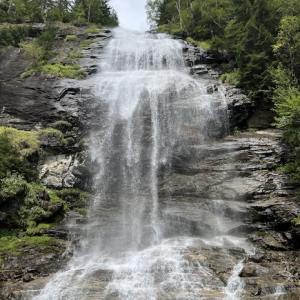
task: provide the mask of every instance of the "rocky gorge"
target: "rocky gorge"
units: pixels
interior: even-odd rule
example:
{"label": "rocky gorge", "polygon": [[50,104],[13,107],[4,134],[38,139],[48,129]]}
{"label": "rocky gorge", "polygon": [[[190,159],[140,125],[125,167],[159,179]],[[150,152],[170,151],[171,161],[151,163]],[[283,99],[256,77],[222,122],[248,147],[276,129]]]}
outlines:
{"label": "rocky gorge", "polygon": [[[273,117],[266,107],[260,107],[251,101],[236,87],[222,83],[217,79],[220,73],[212,57],[202,49],[182,42],[182,50],[190,74],[196,79],[204,79],[208,95],[219,95],[227,104],[227,112],[225,116],[219,113],[220,124],[212,124],[208,134],[212,139],[207,144],[197,144],[195,134],[200,134],[185,128],[181,134],[183,144],[172,152],[172,167],[165,175],[163,167],[159,172],[158,190],[160,213],[165,224],[165,235],[172,239],[174,230],[181,235],[201,236],[203,240],[187,247],[184,255],[189,264],[195,267],[195,274],[201,274],[201,265],[211,272],[206,287],[197,294],[204,299],[236,299],[230,290],[224,294],[224,287],[230,287],[235,275],[242,289],[239,299],[300,299],[300,266],[299,245],[300,225],[296,220],[300,213],[299,199],[297,195],[297,184],[290,181],[285,174],[279,171],[279,167],[292,153],[291,148],[282,140],[282,132],[271,127]],[[39,179],[44,187],[57,189],[70,188],[90,189],[93,176],[97,167],[88,154],[89,134],[99,131],[98,118],[104,108],[95,101],[89,87],[77,80],[65,79],[59,80],[47,75],[19,78],[25,67],[20,49],[11,49],[1,53],[0,63],[1,67],[0,81],[1,101],[1,126],[7,126],[22,130],[37,130],[50,127],[56,121],[66,120],[72,125],[73,133],[65,134],[64,138],[74,139],[67,145],[54,136],[40,136],[40,144],[45,154],[38,159]],[[32,299],[54,273],[65,265],[78,247],[81,225],[86,223],[86,217],[77,211],[84,204],[78,203],[65,212],[62,221],[54,227],[37,234],[57,238],[42,246],[34,247],[24,246],[20,255],[5,254],[1,268],[1,299]],[[95,41],[80,51],[85,57],[77,59],[82,68],[88,74],[87,79],[102,71],[98,64],[105,52],[105,48],[112,35],[110,31],[104,30],[96,34],[84,37]],[[98,270],[80,287],[90,292],[89,299],[102,299],[101,292],[110,282],[112,274],[106,270]],[[1,223],[3,227],[9,226],[5,210],[1,210]],[[221,240],[209,241],[211,235],[222,236]],[[222,103],[214,103],[214,109],[217,114]],[[62,204],[57,203],[56,211],[62,211]],[[109,212],[110,204],[107,211],[102,212],[103,220]],[[112,293],[108,299],[117,299],[117,295]],[[178,107],[183,111],[187,108],[182,105]],[[243,265],[235,269],[242,260]],[[225,236],[235,236],[234,240]]]}

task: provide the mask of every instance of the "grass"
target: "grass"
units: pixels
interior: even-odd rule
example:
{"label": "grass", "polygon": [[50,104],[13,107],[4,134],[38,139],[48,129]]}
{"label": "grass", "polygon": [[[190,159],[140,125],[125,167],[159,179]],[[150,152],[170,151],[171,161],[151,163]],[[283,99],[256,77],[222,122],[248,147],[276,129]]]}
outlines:
{"label": "grass", "polygon": [[64,65],[59,62],[55,62],[53,63],[47,63],[42,67],[41,72],[44,74],[50,74],[54,75],[58,78],[59,78],[82,79],[86,77],[86,73],[82,70],[81,70],[80,66],[76,64],[68,65]]}
{"label": "grass", "polygon": [[196,41],[190,37],[187,37],[186,40],[188,43],[198,46],[207,50],[210,50],[211,47],[210,42],[209,40],[205,41]]}
{"label": "grass", "polygon": [[17,151],[20,154],[21,158],[25,158],[31,155],[40,151],[39,142],[37,138],[37,133],[32,131],[28,131],[18,130],[13,128],[0,126],[0,134],[6,135],[9,139],[11,144]]}
{"label": "grass", "polygon": [[69,207],[66,201],[57,195],[57,192],[59,191],[48,189],[47,188],[47,192],[50,197],[51,204],[52,203],[61,203],[63,204],[64,210],[65,212],[69,211]]}
{"label": "grass", "polygon": [[55,121],[53,124],[53,126],[55,129],[62,130],[66,130],[72,128],[72,124],[67,121],[63,120],[57,120],[59,121]]}
{"label": "grass", "polygon": [[[86,77],[86,73],[82,70],[78,64],[72,63],[74,64],[63,65],[62,63],[58,62],[51,63],[46,61],[41,61],[35,65],[31,68],[21,74],[20,77],[23,78],[33,75],[44,74],[50,74],[55,76],[59,79],[64,78],[76,79],[80,80],[85,78]],[[78,58],[82,56],[78,54],[77,54],[72,58]]]}
{"label": "grass", "polygon": [[63,134],[60,130],[52,128],[45,128],[47,129],[42,129],[38,131],[38,135],[37,133],[38,138],[47,139],[55,138],[56,139],[60,142],[63,143],[64,139],[64,135]]}
{"label": "grass", "polygon": [[85,57],[85,55],[80,53],[70,53],[69,52],[68,57],[72,59],[83,58]]}
{"label": "grass", "polygon": [[57,224],[55,223],[41,223],[36,226],[34,226],[34,224],[31,225],[33,226],[29,226],[26,231],[28,235],[35,235],[41,233],[43,231],[47,231],[49,230]]}
{"label": "grass", "polygon": [[67,35],[65,39],[64,40],[65,42],[72,41],[77,41],[78,39],[79,38],[75,35]]}
{"label": "grass", "polygon": [[84,33],[89,34],[96,34],[100,32],[100,29],[103,27],[101,26],[100,25],[101,28],[99,28],[99,25],[91,24],[88,29],[84,31]]}
{"label": "grass", "polygon": [[298,218],[295,218],[291,221],[293,225],[294,224],[300,223],[300,216],[296,217]]}
{"label": "grass", "polygon": [[[3,264],[3,256],[7,254],[11,255],[15,255],[17,256],[21,255],[21,250],[25,248],[32,248],[36,247],[52,245],[55,241],[55,239],[50,237],[44,236],[27,236],[20,238],[19,238],[15,236],[8,237],[10,236],[8,236],[0,238],[0,256]],[[1,260],[0,263],[1,265]]]}
{"label": "grass", "polygon": [[80,45],[81,48],[84,48],[89,46],[89,45],[98,41],[98,39],[86,39],[88,40],[84,40]]}

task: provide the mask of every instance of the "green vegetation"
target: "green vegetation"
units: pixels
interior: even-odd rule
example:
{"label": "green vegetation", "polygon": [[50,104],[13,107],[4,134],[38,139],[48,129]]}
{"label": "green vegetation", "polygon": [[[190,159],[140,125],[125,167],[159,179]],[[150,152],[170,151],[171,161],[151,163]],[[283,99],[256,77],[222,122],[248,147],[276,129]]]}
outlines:
{"label": "green vegetation", "polygon": [[83,48],[87,47],[91,44],[96,42],[98,40],[96,39],[92,40],[94,39],[87,39],[89,40],[84,40],[80,45],[81,48]]}
{"label": "green vegetation", "polygon": [[58,141],[62,143],[64,139],[64,135],[63,134],[60,130],[52,128],[45,128],[47,129],[43,129],[39,130],[38,135],[37,133],[38,138],[43,139],[50,139],[54,138]]}
{"label": "green vegetation", "polygon": [[100,32],[100,28],[98,28],[102,26],[98,26],[95,24],[91,24],[88,29],[84,31],[84,33],[91,34],[96,34]]}
{"label": "green vegetation", "polygon": [[[36,171],[32,169],[31,160],[35,157],[39,155],[39,143],[37,139],[36,134],[33,132],[17,130],[12,128],[0,127],[0,176],[2,189],[10,183],[3,181],[6,175],[14,173],[18,174],[22,176],[27,180],[34,180],[36,177]],[[12,177],[10,180],[12,181],[12,185],[16,178]]]}
{"label": "green vegetation", "polygon": [[234,85],[239,86],[240,82],[240,78],[238,70],[234,70],[234,71],[230,73],[226,73],[221,76],[220,78],[223,83],[229,83]]}
{"label": "green vegetation", "polygon": [[300,2],[293,0],[199,0],[147,0],[147,7],[148,20],[152,27],[173,34],[179,34],[185,37],[188,42],[201,46],[200,42],[204,42],[211,53],[227,62],[226,66],[222,66],[227,73],[220,77],[222,81],[238,85],[258,104],[264,102],[273,103],[277,115],[276,126],[285,130],[285,139],[295,147],[296,157],[286,165],[283,169],[290,174],[294,180],[300,181],[300,51]]}
{"label": "green vegetation", "polygon": [[5,48],[9,46],[12,46],[17,47],[21,40],[22,40],[29,35],[30,27],[31,26],[25,25],[8,25],[5,27],[0,27],[0,48]]}
{"label": "green vegetation", "polygon": [[[28,69],[21,74],[21,78],[34,75],[43,74],[51,74],[61,78],[83,79],[86,75],[84,71],[76,64],[69,64],[65,65],[60,62],[54,62],[55,51],[55,47],[58,43],[56,37],[58,30],[64,30],[66,26],[62,23],[69,23],[68,28],[72,24],[80,26],[90,24],[90,26],[85,33],[98,33],[102,25],[107,26],[118,26],[118,19],[116,13],[108,4],[108,0],[78,0],[74,1],[66,0],[61,0],[55,1],[51,0],[46,3],[41,3],[36,0],[29,1],[19,0],[5,0],[0,2],[0,48],[17,47],[19,46],[24,49],[24,57],[28,64]],[[25,24],[34,22],[45,23],[46,25],[41,34],[32,39],[24,39],[30,35],[35,37],[35,33],[31,31],[31,27]],[[73,42],[79,40],[78,36],[74,34],[66,35],[65,42]],[[72,59],[84,57],[80,54],[73,53],[68,56]]]}
{"label": "green vegetation", "polygon": [[55,41],[55,38],[57,31],[52,23],[49,23],[46,27],[46,28],[37,38],[33,39],[33,41],[24,42],[20,43],[20,45],[24,50],[24,57],[31,62],[34,66],[34,67],[39,63],[45,61],[49,59],[53,56],[53,49]]}
{"label": "green vegetation", "polygon": [[60,198],[64,200],[68,203],[81,202],[85,203],[91,198],[91,194],[82,191],[77,189],[71,188],[67,189],[58,190],[56,191],[56,195]]}
{"label": "green vegetation", "polygon": [[107,26],[118,26],[118,19],[116,13],[108,4],[108,0],[78,0],[74,1],[66,0],[59,0],[55,1],[51,0],[42,3],[42,2],[35,0],[30,1],[18,0],[5,0],[0,3],[0,23],[8,22],[6,23],[18,24],[28,22],[37,22],[42,23],[48,21],[60,21],[64,23],[68,23],[72,22],[77,23],[90,23],[101,24]]}
{"label": "green vegetation", "polygon": [[77,41],[78,39],[79,38],[75,35],[67,35],[64,41],[66,42],[71,41]]}
{"label": "green vegetation", "polygon": [[[24,56],[27,60],[31,62],[30,68],[25,72],[21,74],[21,77],[26,77],[31,75],[42,74],[50,74],[54,75],[58,78],[82,79],[87,75],[84,71],[80,69],[80,66],[76,64],[70,64],[64,65],[59,62],[50,63],[48,60],[53,57],[54,54],[53,49],[56,35],[56,31],[52,25],[50,24],[45,31],[31,42],[24,42],[19,44],[24,50]],[[77,36],[73,35],[69,35],[66,37],[66,41],[76,40]],[[80,55],[71,54],[73,58]]]}
{"label": "green vegetation", "polygon": [[53,128],[54,128],[61,131],[67,131],[67,130],[72,128],[72,124],[67,121],[63,120],[58,120],[60,121],[55,121],[53,124]]}
{"label": "green vegetation", "polygon": [[[0,238],[6,238],[9,245],[1,250],[8,251],[15,248],[15,236],[17,231],[22,230],[28,235],[35,235],[40,234],[48,230],[57,224],[62,218],[65,212],[72,208],[78,208],[81,213],[84,214],[84,210],[83,206],[92,195],[77,189],[47,190],[37,181],[37,160],[42,151],[39,144],[39,140],[50,139],[54,139],[63,146],[76,142],[72,137],[64,138],[64,134],[59,129],[51,128],[41,129],[37,133],[33,132],[19,130],[12,128],[0,127],[0,202],[1,210],[5,212],[9,217],[12,227],[17,229],[13,230],[0,229]],[[53,126],[62,130],[67,133],[72,129],[72,124],[64,120],[54,122]]]}
{"label": "green vegetation", "polygon": [[1,127],[0,125],[0,136],[5,137],[8,139],[14,149],[19,153],[22,158],[25,158],[30,156],[38,152],[39,150],[39,143],[37,139],[37,135],[35,132],[29,131],[18,130],[13,128],[5,127]]}
{"label": "green vegetation", "polygon": [[26,193],[26,182],[20,175],[14,174],[8,174],[7,176],[0,180],[0,188],[1,186],[0,192],[0,196],[2,200],[2,202],[4,202],[8,200],[13,199],[18,196],[24,196]]}
{"label": "green vegetation", "polygon": [[13,237],[7,237],[5,236],[0,238],[0,257],[7,253],[9,253],[15,255],[21,255],[21,250],[25,248],[30,248],[39,246],[43,246],[52,245],[55,241],[55,239],[50,237],[44,236],[36,236],[32,237],[26,236],[21,238]]}
{"label": "green vegetation", "polygon": [[291,222],[294,224],[300,223],[300,216],[296,217],[298,218],[294,218]]}
{"label": "green vegetation", "polygon": [[72,59],[83,58],[85,57],[85,55],[80,53],[70,53],[69,52],[68,57]]}
{"label": "green vegetation", "polygon": [[76,64],[68,65],[64,65],[59,62],[56,62],[52,64],[49,63],[45,64],[42,68],[42,73],[47,74],[51,74],[56,76],[60,78],[83,79],[86,75],[86,73],[82,70],[81,70],[80,66]]}
{"label": "green vegetation", "polygon": [[205,41],[196,41],[192,38],[191,37],[187,37],[186,40],[187,42],[198,46],[203,48],[207,50],[210,50],[211,47],[210,42],[209,40]]}

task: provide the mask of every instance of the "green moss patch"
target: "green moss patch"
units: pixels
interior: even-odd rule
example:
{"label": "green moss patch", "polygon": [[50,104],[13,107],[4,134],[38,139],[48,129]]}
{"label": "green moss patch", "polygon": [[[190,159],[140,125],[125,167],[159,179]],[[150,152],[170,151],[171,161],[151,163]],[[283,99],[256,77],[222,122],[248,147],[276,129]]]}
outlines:
{"label": "green moss patch", "polygon": [[21,238],[15,237],[4,237],[0,238],[0,256],[2,260],[4,255],[9,255],[17,255],[15,256],[21,255],[21,250],[24,250],[24,248],[32,248],[42,246],[47,246],[51,245],[55,243],[55,239],[50,237],[44,236],[26,236]]}

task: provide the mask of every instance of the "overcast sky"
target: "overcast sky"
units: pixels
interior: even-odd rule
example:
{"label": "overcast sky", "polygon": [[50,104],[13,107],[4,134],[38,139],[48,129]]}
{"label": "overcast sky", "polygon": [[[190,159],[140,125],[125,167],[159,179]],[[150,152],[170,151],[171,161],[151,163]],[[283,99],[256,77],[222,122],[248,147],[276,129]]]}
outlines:
{"label": "overcast sky", "polygon": [[115,9],[117,13],[119,20],[120,26],[124,28],[129,29],[135,30],[144,31],[148,29],[145,10],[146,0],[110,0],[109,5]]}

